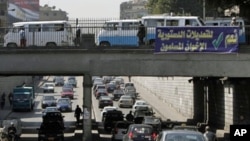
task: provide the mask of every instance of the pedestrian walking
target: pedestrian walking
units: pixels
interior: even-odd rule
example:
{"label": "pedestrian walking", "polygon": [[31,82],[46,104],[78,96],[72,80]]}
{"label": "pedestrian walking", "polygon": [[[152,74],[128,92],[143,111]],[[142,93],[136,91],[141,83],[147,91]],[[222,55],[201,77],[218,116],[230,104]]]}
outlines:
{"label": "pedestrian walking", "polygon": [[204,137],[206,138],[206,141],[217,141],[215,133],[210,130],[212,129],[208,126],[206,126],[205,129]]}
{"label": "pedestrian walking", "polygon": [[13,96],[12,92],[10,92],[8,96],[10,106],[12,106]]}
{"label": "pedestrian walking", "polygon": [[79,106],[78,104],[75,110],[75,114],[74,115],[76,119],[76,124],[79,125],[80,121],[80,117],[82,113],[82,111],[80,107]]}
{"label": "pedestrian walking", "polygon": [[145,33],[146,33],[144,23],[143,25],[141,21],[139,21],[139,24],[137,36],[139,41],[139,45],[144,45],[144,41]]}
{"label": "pedestrian walking", "polygon": [[76,46],[80,46],[80,42],[81,30],[79,26],[80,25],[77,25],[76,36]]}
{"label": "pedestrian walking", "polygon": [[21,28],[20,32],[19,30],[20,38],[20,47],[26,47],[26,39],[25,32],[24,28]]}
{"label": "pedestrian walking", "polygon": [[1,97],[1,109],[4,109],[5,103],[5,98],[6,96],[4,92]]}

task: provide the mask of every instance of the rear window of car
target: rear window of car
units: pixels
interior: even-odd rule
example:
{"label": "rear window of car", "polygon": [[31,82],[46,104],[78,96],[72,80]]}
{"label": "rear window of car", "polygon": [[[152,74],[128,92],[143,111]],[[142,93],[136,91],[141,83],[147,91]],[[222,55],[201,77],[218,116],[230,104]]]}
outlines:
{"label": "rear window of car", "polygon": [[147,134],[152,132],[152,128],[148,127],[135,127],[134,126],[133,133],[142,134]]}

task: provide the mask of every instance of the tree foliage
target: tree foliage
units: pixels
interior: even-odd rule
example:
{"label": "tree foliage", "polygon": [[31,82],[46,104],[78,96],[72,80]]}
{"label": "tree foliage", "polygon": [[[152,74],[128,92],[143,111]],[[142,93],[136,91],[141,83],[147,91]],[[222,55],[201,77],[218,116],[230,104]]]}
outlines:
{"label": "tree foliage", "polygon": [[238,5],[240,8],[240,15],[238,16],[244,17],[250,19],[248,15],[250,15],[250,10],[249,8],[250,4],[250,0],[219,0],[221,1],[215,0],[148,0],[147,5],[148,9],[151,14],[160,14],[173,12],[176,13],[180,13],[185,12],[185,14],[189,14],[199,16],[203,17],[202,16],[203,6],[203,2],[205,2],[206,16],[223,16],[224,12],[223,11],[230,8],[235,5]]}

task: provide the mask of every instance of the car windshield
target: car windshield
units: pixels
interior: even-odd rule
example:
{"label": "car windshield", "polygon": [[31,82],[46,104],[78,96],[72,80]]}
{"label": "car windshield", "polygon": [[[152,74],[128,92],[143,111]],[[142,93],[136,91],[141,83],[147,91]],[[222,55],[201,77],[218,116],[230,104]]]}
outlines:
{"label": "car windshield", "polygon": [[53,87],[55,85],[51,84],[45,84],[45,87]]}
{"label": "car windshield", "polygon": [[149,118],[144,118],[145,122],[145,123],[154,124],[159,124],[160,123],[160,119],[152,117],[147,117]]}
{"label": "car windshield", "polygon": [[50,108],[46,108],[45,111],[48,112],[54,112],[58,111],[57,107],[48,107]]}
{"label": "car windshield", "polygon": [[46,96],[45,95],[44,100],[53,100],[56,99],[52,96]]}
{"label": "car windshield", "polygon": [[72,89],[63,89],[63,92],[72,92]]}
{"label": "car windshield", "polygon": [[105,111],[110,111],[115,109],[117,108],[105,108]]}
{"label": "car windshield", "polygon": [[17,94],[19,95],[14,95],[13,98],[15,100],[22,99],[20,100],[24,99],[28,99],[29,97],[29,95],[23,94]]}
{"label": "car windshield", "polygon": [[127,100],[131,100],[131,97],[129,96],[123,96],[125,97],[121,97],[121,99]]}
{"label": "car windshield", "polygon": [[165,137],[165,141],[171,141],[169,140],[173,141],[171,140],[176,141],[187,141],[185,140],[192,141],[203,141],[202,136],[193,134],[189,134],[181,133],[182,134],[175,133],[177,134],[173,133],[171,134],[167,134]]}
{"label": "car windshield", "polygon": [[69,103],[70,102],[69,99],[60,99],[59,98],[58,103]]}

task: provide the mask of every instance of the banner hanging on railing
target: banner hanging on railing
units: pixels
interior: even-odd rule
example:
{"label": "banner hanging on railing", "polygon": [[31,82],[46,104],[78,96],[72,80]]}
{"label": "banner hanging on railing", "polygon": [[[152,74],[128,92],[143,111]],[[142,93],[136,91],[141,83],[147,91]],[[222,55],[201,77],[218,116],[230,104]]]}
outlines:
{"label": "banner hanging on railing", "polygon": [[157,27],[156,29],[155,52],[156,53],[182,52],[208,52],[229,53],[234,53],[238,52],[239,45],[238,41],[239,33],[239,27]]}

